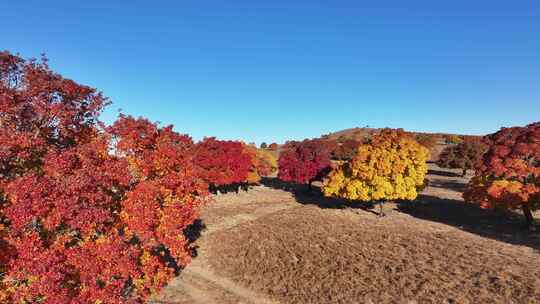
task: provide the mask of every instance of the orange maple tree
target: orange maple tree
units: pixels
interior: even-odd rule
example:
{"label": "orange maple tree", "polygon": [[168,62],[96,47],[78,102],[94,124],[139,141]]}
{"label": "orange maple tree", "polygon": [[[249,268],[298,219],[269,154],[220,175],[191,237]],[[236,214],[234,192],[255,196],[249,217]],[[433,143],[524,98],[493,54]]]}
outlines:
{"label": "orange maple tree", "polygon": [[468,201],[480,204],[481,208],[498,208],[521,209],[525,215],[527,226],[532,228],[533,220],[532,210],[540,208],[540,121],[523,127],[503,128],[499,131],[486,137],[489,147],[481,162],[477,166],[475,175],[469,183],[463,197]]}

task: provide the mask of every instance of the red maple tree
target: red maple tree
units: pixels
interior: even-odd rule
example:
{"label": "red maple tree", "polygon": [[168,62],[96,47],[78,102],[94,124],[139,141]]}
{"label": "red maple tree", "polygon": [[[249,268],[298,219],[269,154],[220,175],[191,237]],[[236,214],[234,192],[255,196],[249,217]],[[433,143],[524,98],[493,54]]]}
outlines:
{"label": "red maple tree", "polygon": [[209,137],[196,144],[193,150],[194,158],[194,163],[197,167],[198,173],[210,186],[213,190],[220,187],[232,185],[236,186],[246,181],[249,173],[252,166],[251,157],[244,149],[244,144],[236,141],[228,141],[218,140],[212,137]]}
{"label": "red maple tree", "polygon": [[528,227],[532,227],[533,221],[532,211],[540,208],[540,121],[523,127],[504,128],[497,132],[485,137],[489,147],[481,162],[477,166],[475,175],[469,183],[467,189],[464,194],[464,198],[468,201],[480,204],[481,208],[498,208],[521,209],[525,216]]}
{"label": "red maple tree", "polygon": [[323,140],[316,139],[314,140],[306,140],[302,142],[292,142],[287,145],[288,149],[281,153],[278,162],[279,171],[278,174],[278,178],[284,181],[302,184],[308,184],[310,190],[311,188],[312,182],[322,179],[329,170],[331,165],[330,160],[330,152],[325,145]]}
{"label": "red maple tree", "polygon": [[486,143],[481,138],[471,137],[467,137],[460,143],[456,145],[447,146],[441,153],[437,162],[438,165],[443,168],[449,168],[462,169],[463,171],[462,176],[466,176],[468,170],[474,169],[482,160],[482,158],[487,148]]}
{"label": "red maple tree", "polygon": [[46,61],[26,60],[2,51],[0,60],[0,302],[29,303],[140,303],[162,287],[180,267],[185,266],[191,258],[190,244],[181,232],[197,218],[198,208],[206,199],[205,187],[196,175],[188,152],[192,143],[188,137],[175,133],[171,127],[159,128],[145,120],[122,116],[112,127],[104,128],[97,118],[108,101],[94,89],[64,78],[50,70]]}

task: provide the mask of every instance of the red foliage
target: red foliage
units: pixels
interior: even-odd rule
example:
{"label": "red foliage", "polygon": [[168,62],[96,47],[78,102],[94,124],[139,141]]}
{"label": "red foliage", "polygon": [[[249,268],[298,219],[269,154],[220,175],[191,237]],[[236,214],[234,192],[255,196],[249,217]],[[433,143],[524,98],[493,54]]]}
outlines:
{"label": "red foliage", "polygon": [[227,185],[243,183],[247,178],[251,168],[251,158],[249,154],[245,152],[242,142],[230,141],[223,141],[212,138],[206,138],[202,141],[196,144],[194,150],[194,163],[198,168],[199,174],[210,186],[218,187]]}
{"label": "red foliage", "polygon": [[437,162],[440,167],[447,168],[456,168],[463,169],[463,175],[466,175],[466,170],[473,169],[481,162],[484,154],[487,149],[486,143],[481,139],[473,137],[467,137],[459,144],[446,147],[441,153]]}
{"label": "red foliage", "polygon": [[278,148],[278,144],[276,143],[271,143],[268,147],[269,150],[276,151]]}
{"label": "red foliage", "polygon": [[531,211],[540,208],[540,121],[524,127],[503,128],[498,132],[486,137],[489,147],[481,162],[476,169],[475,177],[470,182],[464,196],[466,200],[480,204],[483,208],[522,208],[529,224],[533,223]]}
{"label": "red foliage", "polygon": [[196,175],[188,153],[193,145],[190,138],[173,132],[171,127],[159,128],[145,120],[122,116],[111,128],[103,129],[98,121],[98,116],[107,100],[93,89],[78,84],[50,71],[46,64],[35,61],[27,61],[7,53],[0,53],[0,301],[5,302],[28,303],[139,303],[165,284],[177,267],[186,265],[192,256],[189,244],[182,232],[198,215],[198,206],[205,201],[206,192]]}
{"label": "red foliage", "polygon": [[335,159],[342,160],[349,160],[353,158],[355,156],[357,149],[357,148],[363,143],[353,139],[346,139],[334,149],[332,154]]}
{"label": "red foliage", "polygon": [[288,147],[291,147],[280,154],[278,163],[279,169],[278,178],[284,181],[290,182],[294,182],[302,184],[310,183],[316,180],[320,180],[328,171],[330,167],[330,152],[322,140],[306,140],[302,142],[289,143]]}
{"label": "red foliage", "polygon": [[336,140],[326,139],[318,139],[320,143],[321,143],[323,147],[322,148],[330,153],[331,157],[332,157],[339,146],[338,142]]}

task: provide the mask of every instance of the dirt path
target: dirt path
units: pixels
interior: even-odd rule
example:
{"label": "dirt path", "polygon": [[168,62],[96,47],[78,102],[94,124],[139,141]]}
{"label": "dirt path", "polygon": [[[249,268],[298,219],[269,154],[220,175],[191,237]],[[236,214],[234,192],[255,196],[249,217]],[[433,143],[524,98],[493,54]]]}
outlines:
{"label": "dirt path", "polygon": [[411,301],[430,303],[540,303],[540,239],[538,235],[530,235],[519,232],[519,221],[481,210],[462,201],[461,194],[467,180],[452,171],[431,166],[429,177],[430,184],[410,209],[387,205],[388,216],[382,219],[372,213],[357,209],[335,206],[336,201],[268,187],[256,187],[248,192],[220,195],[202,211],[201,219],[206,227],[196,241],[198,257],[150,303],[247,303],[400,303]]}
{"label": "dirt path", "polygon": [[257,220],[262,217],[284,210],[301,207],[295,201],[293,196],[287,192],[261,187],[256,187],[248,193],[232,194],[225,194],[216,197],[214,202],[204,209],[201,218],[205,226],[197,243],[198,249],[197,256],[190,265],[161,292],[159,296],[148,302],[158,304],[164,303],[171,304],[198,303],[202,304],[219,303],[247,303],[275,304],[280,302],[271,299],[266,295],[258,293],[235,282],[226,277],[215,274],[207,258],[208,252],[205,247],[206,239],[213,233],[226,230],[245,223]]}

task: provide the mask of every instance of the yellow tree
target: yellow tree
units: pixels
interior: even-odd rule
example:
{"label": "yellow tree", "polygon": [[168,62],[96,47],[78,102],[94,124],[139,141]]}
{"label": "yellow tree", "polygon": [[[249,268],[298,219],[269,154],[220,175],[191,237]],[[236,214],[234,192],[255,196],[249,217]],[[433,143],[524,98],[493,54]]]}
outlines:
{"label": "yellow tree", "polygon": [[268,176],[273,174],[277,171],[278,167],[278,164],[277,159],[274,155],[274,154],[267,150],[263,149],[258,149],[257,152],[257,161],[256,165],[258,173],[262,176]]}
{"label": "yellow tree", "polygon": [[247,184],[258,184],[263,176],[267,176],[272,174],[277,171],[277,159],[269,151],[262,149],[258,149],[250,145],[244,145],[244,149],[245,153],[249,155],[251,160],[251,166],[246,180]]}
{"label": "yellow tree", "polygon": [[340,197],[350,200],[355,200],[380,203],[381,209],[383,201],[398,200],[415,200],[418,194],[417,188],[423,185],[427,169],[426,163],[429,153],[428,149],[421,145],[401,129],[384,129],[378,134],[373,136],[368,143],[360,145],[354,157],[349,161],[335,167],[325,181],[323,188],[324,195]]}

